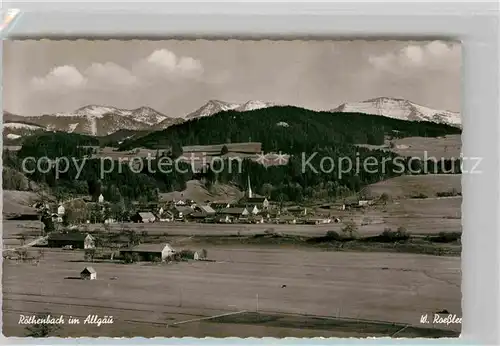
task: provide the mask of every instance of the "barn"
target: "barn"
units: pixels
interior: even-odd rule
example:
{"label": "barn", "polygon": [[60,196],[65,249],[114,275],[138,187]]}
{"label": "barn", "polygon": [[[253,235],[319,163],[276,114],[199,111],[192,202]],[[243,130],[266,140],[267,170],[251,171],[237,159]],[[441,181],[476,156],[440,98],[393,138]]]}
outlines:
{"label": "barn", "polygon": [[249,211],[245,208],[238,208],[234,207],[232,208],[226,208],[221,210],[219,214],[226,215],[238,218],[239,217],[249,216]]}
{"label": "barn", "polygon": [[120,250],[120,255],[123,256],[136,254],[140,261],[152,261],[156,258],[162,261],[166,260],[167,258],[175,253],[175,250],[168,244],[141,244],[134,247],[127,249]]}
{"label": "barn", "polygon": [[92,267],[85,267],[80,274],[81,279],[86,280],[95,280],[97,275],[97,274],[94,268]]}
{"label": "barn", "polygon": [[137,223],[148,223],[155,222],[156,218],[153,213],[149,212],[139,212],[137,213],[131,217],[131,221]]}
{"label": "barn", "polygon": [[78,232],[69,232],[65,233],[53,233],[49,234],[48,239],[48,247],[57,247],[61,248],[69,245],[73,248],[86,249],[91,249],[95,248],[95,241],[94,237],[89,234]]}

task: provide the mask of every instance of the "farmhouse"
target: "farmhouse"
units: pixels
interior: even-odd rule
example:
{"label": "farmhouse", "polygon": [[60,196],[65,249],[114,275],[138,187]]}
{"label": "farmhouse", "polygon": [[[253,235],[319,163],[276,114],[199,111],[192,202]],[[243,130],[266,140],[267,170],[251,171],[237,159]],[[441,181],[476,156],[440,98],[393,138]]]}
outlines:
{"label": "farmhouse", "polygon": [[174,220],[174,214],[169,211],[164,211],[159,214],[159,221],[164,222],[169,222]]}
{"label": "farmhouse", "polygon": [[57,210],[57,214],[62,217],[65,213],[65,209],[63,205],[60,205]]}
{"label": "farmhouse", "polygon": [[207,205],[199,205],[194,208],[195,210],[203,213],[207,215],[215,215],[216,212],[211,206]]}
{"label": "farmhouse", "polygon": [[94,268],[92,267],[85,267],[80,274],[82,280],[95,280],[97,275],[97,274]]}
{"label": "farmhouse", "polygon": [[256,215],[260,212],[259,208],[255,205],[241,204],[231,206],[234,208],[246,208],[244,209],[248,210],[249,214]]}
{"label": "farmhouse", "polygon": [[48,237],[48,247],[59,247],[72,246],[72,248],[87,249],[91,249],[95,248],[95,241],[94,237],[89,234],[78,232],[70,232],[66,233],[51,233]]}
{"label": "farmhouse", "polygon": [[194,220],[202,220],[206,219],[209,215],[205,213],[200,211],[198,211],[191,213],[188,217],[189,219]]}
{"label": "farmhouse", "polygon": [[196,260],[202,260],[206,259],[206,251],[204,250],[200,250],[202,251],[195,251],[193,255],[193,259]]}
{"label": "farmhouse", "polygon": [[184,218],[192,213],[193,213],[193,209],[191,207],[187,206],[180,206],[176,205],[171,209],[171,213],[173,214],[175,219],[184,219]]}
{"label": "farmhouse", "polygon": [[263,216],[268,219],[277,219],[281,214],[282,213],[278,210],[275,210],[271,211],[262,213]]}
{"label": "farmhouse", "polygon": [[229,215],[222,215],[224,216],[217,217],[215,220],[216,223],[231,223],[231,218],[230,220]]}
{"label": "farmhouse", "polygon": [[297,223],[297,220],[295,216],[291,215],[283,215],[278,218],[278,223],[287,224],[293,224]]}
{"label": "farmhouse", "polygon": [[56,222],[61,223],[63,221],[61,216],[56,213],[52,213],[51,216],[53,222],[56,223]]}
{"label": "farmhouse", "polygon": [[155,222],[156,218],[153,213],[149,212],[139,212],[132,216],[131,219],[132,221],[138,223],[150,223]]}
{"label": "farmhouse", "polygon": [[247,216],[249,215],[249,211],[245,208],[225,208],[220,211],[220,214],[230,216],[237,218]]}
{"label": "farmhouse", "polygon": [[254,215],[249,217],[249,221],[252,223],[261,224],[259,223],[264,223],[264,217],[261,215]]}
{"label": "farmhouse", "polygon": [[326,224],[331,223],[331,219],[327,218],[309,218],[305,220],[306,225],[307,224]]}
{"label": "farmhouse", "polygon": [[210,204],[210,207],[218,212],[223,209],[230,208],[231,206],[231,204],[229,203],[214,202]]}
{"label": "farmhouse", "polygon": [[131,255],[136,254],[141,261],[151,261],[155,259],[155,258],[162,261],[166,260],[167,258],[175,253],[175,250],[168,244],[141,244],[134,247],[127,249],[120,250],[121,256]]}
{"label": "farmhouse", "polygon": [[293,207],[287,208],[287,211],[295,215],[307,215],[307,208],[299,206],[295,206],[297,207]]}
{"label": "farmhouse", "polygon": [[265,210],[269,208],[269,204],[270,204],[269,200],[265,197],[253,197],[251,198],[246,198],[245,201],[248,204],[252,204],[260,207],[260,208]]}

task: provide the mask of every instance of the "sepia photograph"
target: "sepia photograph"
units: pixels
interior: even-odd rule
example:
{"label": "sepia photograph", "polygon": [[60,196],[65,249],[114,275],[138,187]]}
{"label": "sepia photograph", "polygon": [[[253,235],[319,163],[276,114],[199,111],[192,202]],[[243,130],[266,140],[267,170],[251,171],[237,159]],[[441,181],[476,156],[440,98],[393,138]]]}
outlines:
{"label": "sepia photograph", "polygon": [[227,337],[458,338],[461,331],[462,174],[481,174],[481,159],[462,156],[461,85],[461,44],[455,41],[349,40],[7,40],[3,42],[2,258],[2,334],[7,337],[147,337]]}

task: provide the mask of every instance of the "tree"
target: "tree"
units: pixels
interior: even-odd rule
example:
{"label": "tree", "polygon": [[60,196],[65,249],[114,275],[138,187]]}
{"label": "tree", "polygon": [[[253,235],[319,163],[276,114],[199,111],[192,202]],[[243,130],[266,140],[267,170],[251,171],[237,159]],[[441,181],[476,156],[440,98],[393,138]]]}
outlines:
{"label": "tree", "polygon": [[70,223],[69,218],[69,213],[70,215],[69,211],[66,211],[63,216],[62,219],[62,225],[68,227]]}
{"label": "tree", "polygon": [[96,250],[94,249],[87,249],[86,248],[84,257],[85,261],[92,261],[93,263],[96,254]]}
{"label": "tree", "polygon": [[139,245],[141,241],[141,237],[134,231],[132,230],[128,232],[129,246],[132,246]]}
{"label": "tree", "polygon": [[350,238],[354,238],[356,235],[358,228],[355,222],[351,220],[352,221],[348,221],[344,224],[344,228],[341,230],[346,234],[348,234]]}
{"label": "tree", "polygon": [[407,230],[404,226],[399,226],[401,227],[398,227],[397,231],[397,235],[402,238],[406,238],[410,236],[410,235]]}
{"label": "tree", "polygon": [[379,196],[379,200],[384,206],[387,205],[388,201],[390,200],[390,196],[386,193],[382,193],[380,197]]}
{"label": "tree", "polygon": [[207,251],[206,249],[202,249],[201,251],[201,255],[203,259],[206,259],[207,257]]}
{"label": "tree", "polygon": [[19,260],[24,261],[26,260],[28,256],[28,252],[27,252],[26,248],[20,248],[15,251],[17,256]]}
{"label": "tree", "polygon": [[270,183],[266,183],[262,185],[261,191],[262,195],[267,197],[271,196],[273,189],[273,185],[269,184]]}
{"label": "tree", "polygon": [[220,155],[222,156],[227,154],[229,151],[227,146],[225,145],[224,145],[221,150],[221,151]]}
{"label": "tree", "polygon": [[140,258],[138,254],[136,253],[126,253],[124,256],[124,262],[128,264],[135,263],[140,261]]}
{"label": "tree", "polygon": [[36,319],[37,323],[30,325],[26,326],[27,335],[25,336],[39,338],[44,337],[48,337],[54,334],[54,332],[61,328],[58,324],[44,323],[43,320],[48,318],[52,315],[49,313],[45,313],[41,314],[37,314]]}
{"label": "tree", "polygon": [[96,203],[91,203],[90,206],[89,214],[91,222],[94,223],[98,223],[102,222],[102,211],[100,206]]}
{"label": "tree", "polygon": [[44,214],[41,219],[42,223],[44,224],[44,228],[43,232],[46,234],[54,231],[55,229],[55,228],[51,215],[48,213],[44,213]]}
{"label": "tree", "polygon": [[182,146],[177,142],[175,142],[172,144],[170,156],[172,159],[176,159],[183,155],[183,151]]}
{"label": "tree", "polygon": [[120,201],[111,205],[111,217],[119,221],[123,220],[123,216],[125,209],[125,204],[122,197],[122,199]]}

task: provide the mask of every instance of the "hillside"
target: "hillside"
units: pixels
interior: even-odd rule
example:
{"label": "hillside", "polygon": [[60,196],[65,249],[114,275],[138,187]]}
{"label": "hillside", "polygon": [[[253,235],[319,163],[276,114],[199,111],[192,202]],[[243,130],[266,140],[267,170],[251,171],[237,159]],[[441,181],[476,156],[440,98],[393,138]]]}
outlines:
{"label": "hillside", "polygon": [[373,197],[377,197],[384,193],[395,199],[411,198],[413,196],[424,195],[430,198],[436,197],[437,193],[448,192],[455,190],[458,192],[462,191],[461,179],[462,175],[460,174],[430,174],[428,175],[405,175],[378,182],[370,185],[363,189],[364,193]]}
{"label": "hillside", "polygon": [[203,201],[234,202],[243,197],[244,193],[234,186],[225,184],[217,184],[211,187],[210,192],[200,181],[194,180],[186,181],[186,187],[184,190],[160,194],[160,201],[169,201],[185,199],[189,199],[197,201]]}
{"label": "hillside", "polygon": [[99,137],[98,139],[101,146],[117,146],[121,144],[124,140],[132,138],[138,138],[149,134],[152,130],[137,130],[125,129],[121,129],[108,135]]}
{"label": "hillside", "polygon": [[24,213],[28,214],[32,214],[37,213],[35,209],[31,207],[31,204],[37,201],[40,197],[34,192],[23,191],[3,190],[3,199],[2,203],[3,209],[3,214],[4,218],[9,218]]}
{"label": "hillside", "polygon": [[261,142],[265,152],[271,151],[278,152],[297,153],[305,151],[311,151],[316,147],[330,146],[334,143],[343,146],[351,144],[364,144],[383,145],[386,135],[391,135],[397,137],[408,137],[412,136],[429,137],[443,136],[449,134],[460,134],[461,130],[447,125],[428,122],[413,122],[385,117],[355,113],[341,113],[318,112],[290,106],[284,107],[276,106],[251,111],[239,112],[234,110],[224,111],[210,117],[204,117],[182,123],[161,131],[157,131],[137,139],[132,138],[123,142],[119,149],[126,150],[137,147],[156,148],[166,148],[178,145],[208,145],[239,142]]}
{"label": "hillside", "polygon": [[[156,200],[161,194],[188,189],[188,182],[194,180],[204,181],[203,187],[211,191],[213,187],[231,185],[240,190],[246,190],[247,176],[252,176],[252,187],[255,193],[268,196],[274,200],[300,202],[306,199],[315,200],[330,200],[352,195],[368,185],[407,173],[411,165],[412,171],[418,170],[421,163],[410,161],[408,157],[402,157],[402,168],[393,160],[399,155],[391,151],[358,147],[364,143],[376,146],[383,145],[388,136],[393,139],[407,137],[434,138],[462,133],[460,128],[429,122],[413,122],[366,114],[317,112],[295,107],[283,107],[278,106],[242,112],[232,110],[185,122],[161,131],[137,134],[122,131],[121,138],[125,138],[119,148],[121,153],[112,148],[106,155],[117,160],[123,153],[144,158],[143,152],[150,152],[152,157],[149,168],[134,173],[128,165],[114,165],[115,170],[103,172],[100,158],[93,155],[93,147],[102,145],[99,138],[75,133],[49,132],[27,138],[17,155],[7,163],[11,167],[20,167],[19,160],[25,157],[55,157],[66,156],[80,158],[91,156],[76,181],[77,171],[75,167],[56,178],[55,172],[29,174],[27,178],[38,183],[47,183],[58,194],[88,194],[95,197],[102,193],[107,200]],[[199,154],[200,150],[210,155],[219,156],[225,147],[232,150],[223,156],[222,169],[212,169],[208,166],[194,166],[185,161],[176,169],[166,172],[158,169],[162,156],[178,157],[184,153]],[[360,166],[340,172],[339,160],[350,159],[351,163],[362,162],[367,158],[386,165],[383,169],[367,171]],[[280,165],[266,165],[253,157],[261,151],[286,154],[286,161]],[[444,167],[461,167],[451,159],[441,163],[432,173],[446,173]],[[320,169],[325,156],[334,162],[334,170]],[[313,159],[308,161],[309,165],[304,167],[304,159],[313,155]]]}

